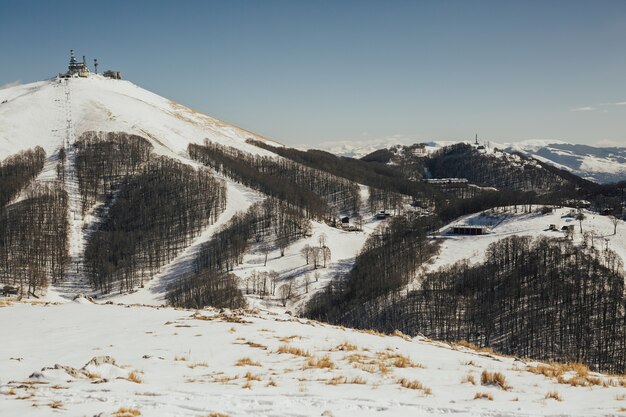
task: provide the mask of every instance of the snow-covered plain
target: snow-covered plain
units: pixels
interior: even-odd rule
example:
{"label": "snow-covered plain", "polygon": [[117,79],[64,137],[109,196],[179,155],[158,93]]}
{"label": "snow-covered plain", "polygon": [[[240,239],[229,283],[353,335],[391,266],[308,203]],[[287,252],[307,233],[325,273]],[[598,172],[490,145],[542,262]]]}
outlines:
{"label": "snow-covered plain", "polygon": [[[268,312],[219,312],[214,310],[192,311],[169,308],[93,304],[81,297],[74,302],[56,305],[17,303],[0,308],[0,322],[5,324],[0,351],[0,416],[135,416],[133,409],[145,416],[354,416],[422,416],[426,415],[495,416],[573,415],[578,416],[621,415],[626,404],[626,389],[617,377],[599,376],[602,381],[613,380],[612,384],[576,387],[527,371],[530,362],[418,338],[372,334]],[[481,384],[482,371],[503,373],[510,388]],[[545,398],[552,390],[562,401]],[[474,399],[477,393],[484,393],[493,399]]]}

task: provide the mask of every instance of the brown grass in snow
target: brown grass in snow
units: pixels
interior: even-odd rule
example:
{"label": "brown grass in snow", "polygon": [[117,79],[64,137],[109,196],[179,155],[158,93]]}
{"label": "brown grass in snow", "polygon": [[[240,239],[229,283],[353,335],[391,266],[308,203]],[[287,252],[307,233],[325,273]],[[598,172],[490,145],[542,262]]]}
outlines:
{"label": "brown grass in snow", "polygon": [[469,383],[473,385],[476,385],[476,381],[473,375],[471,374],[467,374],[461,381],[461,383]]}
{"label": "brown grass in snow", "polygon": [[545,399],[553,399],[557,401],[562,401],[562,399],[557,391],[551,391],[546,394]]}
{"label": "brown grass in snow", "polygon": [[334,363],[330,360],[330,357],[326,355],[320,358],[318,357],[310,357],[306,363],[307,367],[311,368],[328,369],[334,369],[335,367]]}
{"label": "brown grass in snow", "polygon": [[502,373],[498,372],[493,373],[486,371],[488,370],[483,370],[481,377],[481,384],[487,386],[492,385],[497,386],[506,391],[510,390],[512,387],[507,384],[506,378]]}
{"label": "brown grass in snow", "polygon": [[115,411],[113,415],[116,417],[136,417],[141,415],[141,413],[138,409],[124,407],[120,407],[117,411]]}
{"label": "brown grass in snow", "polygon": [[474,400],[481,399],[486,399],[490,401],[494,401],[492,400],[494,399],[492,394],[487,392],[476,392],[474,396]]}
{"label": "brown grass in snow", "polygon": [[235,362],[236,367],[237,366],[260,366],[262,365],[258,362],[253,361],[251,358],[247,357],[243,357],[239,359]]}
{"label": "brown grass in snow", "polygon": [[294,347],[287,345],[281,345],[276,352],[276,353],[283,354],[290,354],[298,356],[306,357],[310,357],[311,355],[309,352],[304,350],[300,348]]}
{"label": "brown grass in snow", "polygon": [[412,380],[412,381],[406,378],[401,378],[396,382],[404,388],[416,390],[421,390],[425,395],[429,395],[432,394],[432,390],[429,388],[424,386],[420,381],[416,380]]}
{"label": "brown grass in snow", "polygon": [[143,382],[138,372],[137,372],[133,370],[128,375],[127,380],[135,383],[139,384]]}

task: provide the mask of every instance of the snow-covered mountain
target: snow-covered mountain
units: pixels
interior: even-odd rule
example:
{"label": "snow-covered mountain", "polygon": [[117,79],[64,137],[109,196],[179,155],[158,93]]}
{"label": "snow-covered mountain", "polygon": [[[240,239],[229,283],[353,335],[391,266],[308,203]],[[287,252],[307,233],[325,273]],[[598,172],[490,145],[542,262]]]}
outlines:
{"label": "snow-covered mountain", "polygon": [[517,151],[524,153],[544,162],[550,163],[556,166],[570,171],[577,175],[590,180],[601,183],[617,182],[626,180],[626,147],[597,147],[579,144],[573,144],[557,141],[522,141],[524,142],[506,144],[505,150],[510,152]]}
{"label": "snow-covered mountain", "polygon": [[[596,147],[587,145],[573,144],[556,140],[529,140],[519,142],[505,143],[489,142],[491,148],[496,147],[507,152],[520,152],[544,162],[569,171],[588,180],[600,183],[618,182],[626,180],[626,147]],[[400,141],[393,139],[366,142],[356,141],[345,141],[334,143],[329,142],[321,144],[320,148],[337,155],[357,158],[361,158],[379,149],[388,149],[398,145],[410,145],[407,140]],[[426,151],[433,151],[445,146],[460,142],[467,143],[473,143],[469,141],[426,141]]]}
{"label": "snow-covered mountain", "polygon": [[117,131],[143,136],[153,144],[156,153],[171,156],[184,154],[189,143],[201,143],[206,139],[254,153],[264,152],[259,148],[246,144],[246,139],[269,140],[258,135],[201,113],[148,91],[128,81],[110,79],[93,74],[86,78],[73,78],[68,81],[55,79],[16,86],[0,90],[0,160],[21,150],[42,146],[49,156],[61,147],[68,135],[76,138],[86,131]]}

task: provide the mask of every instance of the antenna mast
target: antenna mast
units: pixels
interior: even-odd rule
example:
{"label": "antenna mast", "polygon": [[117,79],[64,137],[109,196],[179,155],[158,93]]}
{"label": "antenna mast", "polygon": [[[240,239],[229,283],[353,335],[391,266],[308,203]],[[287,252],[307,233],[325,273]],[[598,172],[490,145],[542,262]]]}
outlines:
{"label": "antenna mast", "polygon": [[97,70],[98,64],[98,63],[97,59],[94,59],[94,64],[95,74],[98,74]]}

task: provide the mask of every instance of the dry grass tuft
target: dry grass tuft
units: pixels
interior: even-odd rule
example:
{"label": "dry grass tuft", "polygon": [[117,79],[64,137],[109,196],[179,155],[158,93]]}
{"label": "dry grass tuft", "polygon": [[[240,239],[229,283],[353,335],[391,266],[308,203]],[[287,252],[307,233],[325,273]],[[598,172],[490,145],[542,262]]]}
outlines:
{"label": "dry grass tuft", "polygon": [[294,347],[287,345],[281,345],[276,352],[276,353],[283,354],[290,354],[298,356],[306,357],[310,357],[311,355],[309,352],[304,350],[300,348]]}
{"label": "dry grass tuft", "polygon": [[242,388],[247,389],[252,389],[252,382],[250,381],[246,381],[242,386]]}
{"label": "dry grass tuft", "polygon": [[212,412],[214,413],[210,413],[207,417],[231,417],[227,414],[216,412]]}
{"label": "dry grass tuft", "polygon": [[189,359],[185,356],[175,356],[174,361],[186,361]]}
{"label": "dry grass tuft", "polygon": [[421,390],[425,395],[429,395],[432,394],[432,390],[429,388],[424,386],[420,381],[416,380],[411,381],[406,378],[401,378],[396,382],[404,388],[416,390]]}
{"label": "dry grass tuft", "polygon": [[351,343],[347,342],[344,342],[340,344],[333,349],[335,351],[353,351],[358,350],[358,347],[355,345]]}
{"label": "dry grass tuft", "polygon": [[476,345],[465,340],[460,340],[460,341],[452,343],[450,344],[453,346],[459,346],[463,347],[479,352],[483,352],[492,354],[496,354],[495,353],[492,348],[486,347],[480,347]]}
{"label": "dry grass tuft", "polygon": [[377,356],[380,361],[386,362],[386,365],[391,366],[398,368],[426,368],[423,364],[414,362],[408,357],[398,353],[386,352],[377,352]]}
{"label": "dry grass tuft", "polygon": [[546,394],[545,399],[553,399],[557,401],[562,401],[562,399],[557,391],[551,391]]}
{"label": "dry grass tuft", "polygon": [[334,369],[335,367],[334,363],[330,360],[329,355],[328,357],[327,355],[320,358],[316,357],[310,357],[307,362],[307,366],[310,367],[324,369]]}
{"label": "dry grass tuft", "polygon": [[245,344],[253,348],[258,348],[263,350],[267,350],[267,346],[251,341],[246,341]]}
{"label": "dry grass tuft", "polygon": [[201,367],[205,368],[209,366],[208,365],[206,362],[195,362],[188,365],[188,368],[193,369],[198,368],[196,367]]}
{"label": "dry grass tuft", "polygon": [[55,400],[48,404],[48,406],[54,409],[59,409],[63,407],[63,403],[61,401],[57,401]]}
{"label": "dry grass tuft", "polygon": [[560,384],[567,384],[576,387],[599,386],[606,387],[626,386],[626,378],[619,376],[614,376],[607,378],[602,378],[590,375],[590,370],[586,365],[577,362],[561,363],[550,362],[552,363],[542,364],[527,367],[527,371],[544,376],[551,379],[555,379]]}
{"label": "dry grass tuft", "polygon": [[461,381],[461,383],[471,383],[472,385],[476,385],[476,381],[473,375],[471,374],[467,374]]}
{"label": "dry grass tuft", "polygon": [[239,359],[235,362],[236,367],[237,366],[260,366],[262,365],[258,362],[253,361],[251,358],[247,357],[243,357]]}
{"label": "dry grass tuft", "polygon": [[277,383],[272,379],[270,379],[268,383],[267,382],[266,387],[277,387]]}
{"label": "dry grass tuft", "polygon": [[133,370],[128,375],[127,380],[138,384],[142,383],[142,380],[140,376],[139,377],[139,373]]}
{"label": "dry grass tuft", "polygon": [[493,401],[493,396],[491,393],[483,392],[476,392],[474,396],[474,400],[481,399],[486,399],[490,401]]}
{"label": "dry grass tuft", "polygon": [[288,343],[292,341],[293,340],[302,339],[302,337],[298,335],[293,335],[289,336],[286,336],[278,339],[283,343]]}
{"label": "dry grass tuft", "polygon": [[87,378],[92,379],[101,379],[101,375],[95,372],[87,371],[84,374]]}
{"label": "dry grass tuft", "polygon": [[0,307],[7,307],[12,305],[13,303],[11,301],[5,300],[0,300]]}
{"label": "dry grass tuft", "polygon": [[510,390],[512,387],[508,385],[506,381],[506,377],[501,373],[497,372],[493,373],[483,370],[481,377],[481,384],[486,386],[490,385],[494,385],[499,387],[504,390]]}
{"label": "dry grass tuft", "polygon": [[245,377],[247,381],[261,381],[261,376],[259,375],[255,375],[248,371],[247,373],[246,371]]}
{"label": "dry grass tuft", "polygon": [[346,377],[342,376],[336,376],[326,381],[326,384],[329,385],[335,385],[344,384],[346,380]]}
{"label": "dry grass tuft", "polygon": [[136,417],[141,415],[140,411],[136,409],[124,407],[120,407],[113,415],[116,417]]}

